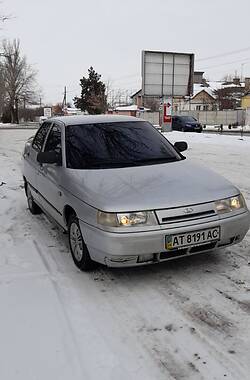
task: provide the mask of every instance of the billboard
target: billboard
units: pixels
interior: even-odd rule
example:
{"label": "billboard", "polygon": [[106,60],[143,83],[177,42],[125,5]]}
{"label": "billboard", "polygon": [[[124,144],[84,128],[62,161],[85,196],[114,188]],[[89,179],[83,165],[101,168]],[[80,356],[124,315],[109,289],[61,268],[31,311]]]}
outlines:
{"label": "billboard", "polygon": [[194,54],[180,53],[151,51],[142,51],[142,94],[145,96],[155,96],[164,97],[169,96],[173,97],[180,96],[188,96],[192,95],[193,87],[194,59]]}

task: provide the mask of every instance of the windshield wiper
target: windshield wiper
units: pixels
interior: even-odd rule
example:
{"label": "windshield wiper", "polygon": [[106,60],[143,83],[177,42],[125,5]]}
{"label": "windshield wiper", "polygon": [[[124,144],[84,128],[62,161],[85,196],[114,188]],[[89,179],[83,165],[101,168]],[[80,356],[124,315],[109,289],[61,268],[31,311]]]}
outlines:
{"label": "windshield wiper", "polygon": [[147,158],[138,160],[120,161],[104,160],[96,159],[98,160],[90,160],[86,161],[86,168],[96,169],[107,168],[125,167],[138,166],[149,164],[165,163],[170,162],[179,161],[178,158],[174,157],[160,157],[156,158],[150,158],[152,159]]}
{"label": "windshield wiper", "polygon": [[160,157],[156,158],[149,158],[135,161],[140,164],[151,163],[163,163],[179,161],[180,160],[176,157]]}

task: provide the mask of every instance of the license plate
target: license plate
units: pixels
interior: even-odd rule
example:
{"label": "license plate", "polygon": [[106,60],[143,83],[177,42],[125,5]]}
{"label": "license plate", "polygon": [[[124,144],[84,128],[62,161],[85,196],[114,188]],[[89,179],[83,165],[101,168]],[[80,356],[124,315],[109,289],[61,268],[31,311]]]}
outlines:
{"label": "license plate", "polygon": [[203,244],[208,242],[217,241],[220,239],[220,227],[216,227],[214,228],[206,229],[202,230],[189,232],[187,233],[171,235],[167,235],[165,238],[165,248],[168,250],[176,249],[184,247],[193,246]]}

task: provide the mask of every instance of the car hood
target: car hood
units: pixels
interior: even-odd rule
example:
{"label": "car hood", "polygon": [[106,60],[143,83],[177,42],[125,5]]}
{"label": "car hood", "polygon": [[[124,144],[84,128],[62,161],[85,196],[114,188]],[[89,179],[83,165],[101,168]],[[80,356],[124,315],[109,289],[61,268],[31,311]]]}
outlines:
{"label": "car hood", "polygon": [[111,212],[145,210],[159,209],[177,207],[212,201],[228,197],[233,196],[239,193],[238,189],[221,176],[206,168],[198,165],[189,160],[176,161],[178,162],[154,165],[124,168],[89,170],[82,170],[66,169],[65,184],[62,185],[81,200],[98,209]]}

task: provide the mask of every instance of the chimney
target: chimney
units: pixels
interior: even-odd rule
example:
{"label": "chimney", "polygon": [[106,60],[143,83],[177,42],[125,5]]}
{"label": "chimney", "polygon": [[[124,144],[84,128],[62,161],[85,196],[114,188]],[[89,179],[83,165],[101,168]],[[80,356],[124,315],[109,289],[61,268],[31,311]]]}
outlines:
{"label": "chimney", "polygon": [[194,73],[193,80],[194,84],[202,84],[203,78],[203,76],[204,72],[199,71],[195,71]]}
{"label": "chimney", "polygon": [[246,93],[250,92],[250,77],[245,77],[245,93]]}

